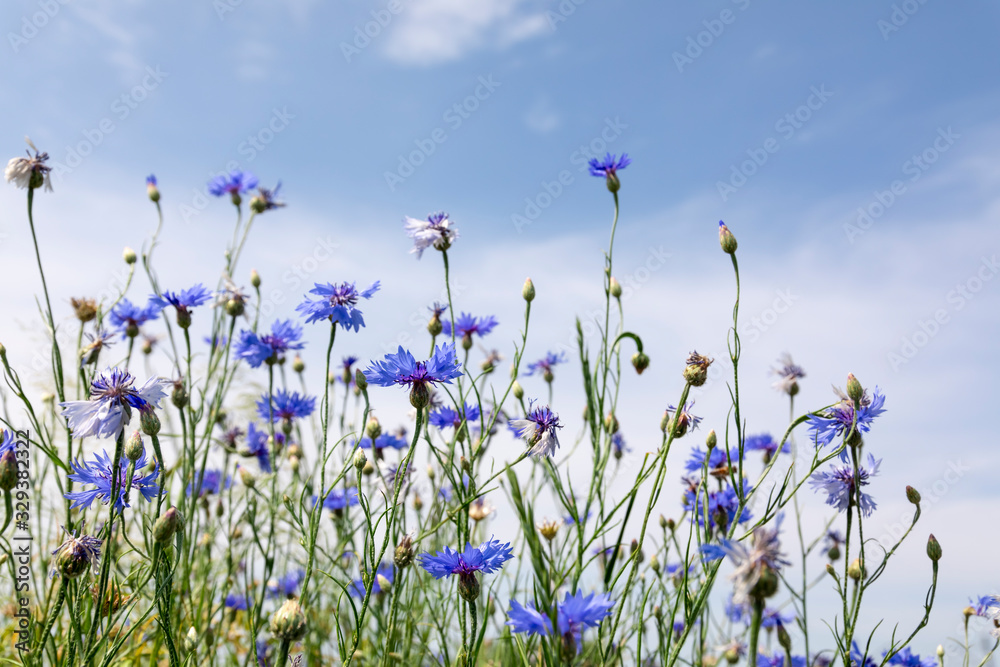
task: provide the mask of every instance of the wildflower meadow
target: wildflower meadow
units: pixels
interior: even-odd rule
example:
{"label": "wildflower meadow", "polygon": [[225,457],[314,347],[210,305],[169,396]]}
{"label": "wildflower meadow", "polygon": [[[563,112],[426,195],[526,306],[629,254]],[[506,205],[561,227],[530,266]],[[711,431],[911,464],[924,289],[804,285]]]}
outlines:
{"label": "wildflower meadow", "polygon": [[[184,285],[161,284],[156,249],[165,221],[158,178],[146,178],[151,232],[140,251],[124,249],[129,281],[111,301],[71,296],[72,324],[46,287],[42,235],[46,201],[53,196],[48,155],[29,141],[26,155],[9,160],[5,180],[24,193],[42,290],[38,309],[51,341],[52,394],[34,396],[0,347],[6,390],[0,482],[4,493],[3,560],[6,593],[17,602],[3,646],[5,660],[30,665],[640,665],[933,666],[944,659],[910,649],[932,612],[947,549],[920,525],[921,491],[897,489],[915,509],[910,525],[888,549],[866,537],[866,525],[880,502],[868,489],[882,466],[878,425],[893,401],[875,384],[848,373],[823,406],[795,402],[809,374],[788,355],[774,362],[773,379],[741,377],[740,269],[737,237],[725,222],[717,222],[718,263],[732,271],[731,325],[727,338],[729,403],[722,423],[705,424],[693,399],[716,360],[692,350],[686,358],[652,359],[643,348],[654,332],[629,330],[613,258],[624,181],[642,162],[618,153],[590,160],[591,186],[606,188],[609,235],[603,271],[592,281],[604,304],[591,337],[576,318],[575,350],[583,375],[570,377],[566,352],[526,357],[538,289],[530,279],[506,291],[523,308],[520,337],[509,344],[490,336],[498,323],[488,306],[454,297],[450,259],[463,252],[461,225],[444,212],[404,218],[398,232],[412,239],[410,263],[434,265],[445,298],[426,310],[426,338],[371,360],[351,355],[353,341],[379,325],[364,316],[365,305],[393,286],[335,274],[304,292],[292,318],[269,318],[261,312],[261,289],[268,278],[244,267],[255,252],[254,223],[287,214],[279,187],[267,188],[248,170],[219,175],[207,187],[236,219],[221,268],[200,267]],[[926,541],[920,613],[883,621],[893,630],[878,643],[859,615],[905,540]],[[671,369],[662,392],[664,407],[652,444],[633,467],[619,465],[631,448],[616,414],[633,381],[653,364]],[[768,389],[788,406],[788,421],[772,432],[749,432],[739,396]],[[966,640],[963,664],[985,664],[1000,643],[1000,598],[974,597],[963,616],[988,619],[973,629],[997,638],[983,656]],[[583,382],[583,412],[561,409],[553,396],[557,384]],[[411,409],[403,423],[383,423],[377,407],[405,396]],[[309,344],[326,350],[322,372],[307,372],[300,352]],[[680,500],[662,495],[667,477],[679,477],[685,490]],[[835,590],[837,604],[815,605],[816,587]],[[825,521],[803,520],[806,505],[825,506]],[[56,331],[75,328],[75,346],[62,346]],[[817,635],[807,619],[819,616],[828,630]],[[699,237],[717,234],[706,222]],[[621,476],[624,492],[610,487]]]}

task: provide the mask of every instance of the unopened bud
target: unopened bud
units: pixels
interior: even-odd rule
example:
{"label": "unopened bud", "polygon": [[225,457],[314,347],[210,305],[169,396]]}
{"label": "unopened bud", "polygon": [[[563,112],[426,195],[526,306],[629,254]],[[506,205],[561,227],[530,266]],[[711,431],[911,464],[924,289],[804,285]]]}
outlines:
{"label": "unopened bud", "polygon": [[621,285],[613,275],[609,282],[609,291],[612,297],[619,300],[622,295],[623,290]]}
{"label": "unopened bud", "polygon": [[650,365],[650,357],[643,352],[637,352],[631,357],[631,362],[637,373],[637,374],[641,375],[645,369]]}
{"label": "unopened bud", "polygon": [[368,385],[367,381],[363,373],[360,368],[355,371],[355,384],[357,388],[361,391],[365,391]]}
{"label": "unopened bud", "polygon": [[827,556],[830,561],[833,562],[839,559],[841,555],[841,553],[838,545],[834,544],[827,550]]}
{"label": "unopened bud", "polygon": [[398,569],[403,569],[413,562],[414,556],[414,552],[411,535],[405,535],[395,549],[394,558],[394,563]]}
{"label": "unopened bud", "polygon": [[129,247],[125,247],[123,254],[123,258],[126,264],[133,265],[137,261],[137,257],[136,253],[133,249]]}
{"label": "unopened bud", "polygon": [[297,641],[306,635],[307,623],[306,617],[298,601],[290,598],[272,615],[270,622],[270,630],[274,635],[283,640]]}
{"label": "unopened bud", "polygon": [[198,646],[198,634],[193,626],[189,628],[189,629],[184,638],[184,646],[186,651],[191,652]]}
{"label": "unopened bud", "polygon": [[714,430],[711,430],[708,435],[706,441],[706,445],[709,451],[713,450],[717,444],[717,436]]}
{"label": "unopened bud", "polygon": [[857,558],[848,565],[847,575],[854,581],[858,581],[866,576],[866,571],[860,559]]}
{"label": "unopened bud", "polygon": [[144,448],[140,432],[135,430],[126,443],[124,449],[124,453],[127,459],[134,462],[143,456],[144,452]]}
{"label": "unopened bud", "polygon": [[522,296],[525,301],[529,303],[533,301],[535,297],[536,293],[534,285],[530,278],[527,278],[522,289]]}
{"label": "unopened bud", "polygon": [[422,499],[419,494],[415,494],[413,501],[413,506],[416,511],[419,512],[423,509],[423,503]]}
{"label": "unopened bud", "polygon": [[294,372],[298,373],[302,373],[305,369],[305,364],[301,357],[297,353],[293,359],[292,368]]}
{"label": "unopened bud", "polygon": [[831,563],[827,563],[825,568],[828,573],[832,576],[836,578],[837,577],[836,572],[834,567]]}
{"label": "unopened bud", "polygon": [[791,652],[791,639],[787,631],[784,626],[784,624],[779,622],[777,629],[777,637],[779,645],[787,651]]}
{"label": "unopened bud", "polygon": [[926,552],[928,556],[932,561],[936,562],[940,560],[942,556],[942,550],[940,545],[932,533],[928,539]]}
{"label": "unopened bud", "polygon": [[848,397],[853,401],[855,406],[860,406],[864,394],[864,390],[861,384],[853,374],[849,373],[846,388]]}
{"label": "unopened bud", "polygon": [[460,573],[459,577],[458,588],[459,595],[466,601],[473,602],[479,598],[481,591],[481,586],[474,572]]}
{"label": "unopened bud", "polygon": [[725,224],[720,220],[719,227],[719,233],[720,245],[723,251],[728,254],[734,254],[737,249],[737,242],[734,236]]}
{"label": "unopened bud", "polygon": [[357,470],[360,475],[368,462],[367,456],[362,448],[358,448],[354,455],[353,460],[353,465]]}
{"label": "unopened bud", "polygon": [[365,433],[373,442],[381,435],[382,431],[379,420],[375,416],[371,416],[366,424]]}
{"label": "unopened bud", "polygon": [[906,494],[907,500],[911,503],[918,506],[921,500],[921,496],[919,492],[911,486],[906,486]]}
{"label": "unopened bud", "polygon": [[428,478],[432,481],[436,478],[436,472],[434,467],[430,464],[428,464],[427,469],[427,474]]}
{"label": "unopened bud", "polygon": [[945,650],[943,646],[939,644],[936,650],[936,654],[939,659],[943,659],[945,654]]}
{"label": "unopened bud", "polygon": [[604,421],[604,425],[607,432],[612,435],[618,432],[620,426],[618,421],[614,414],[609,412]]}
{"label": "unopened bud", "polygon": [[256,479],[250,471],[246,468],[241,466],[237,466],[238,471],[242,482],[246,487],[250,488],[254,488],[256,481]]}
{"label": "unopened bud", "polygon": [[153,537],[156,542],[162,544],[167,543],[179,529],[184,521],[175,507],[170,507],[155,523],[153,529]]}
{"label": "unopened bud", "polygon": [[259,288],[261,284],[261,278],[259,274],[256,269],[251,269],[251,277],[250,281],[252,286],[255,288]]}
{"label": "unopened bud", "polygon": [[0,459],[0,489],[7,491],[12,490],[17,484],[18,468],[18,464],[14,450],[10,449],[4,453]]}
{"label": "unopened bud", "polygon": [[651,569],[655,574],[659,575],[661,570],[661,566],[657,556],[655,553],[651,556],[649,565]]}
{"label": "unopened bud", "polygon": [[175,382],[173,390],[171,394],[171,401],[175,407],[182,409],[188,404],[188,396],[185,388],[182,382]]}
{"label": "unopened bud", "polygon": [[522,386],[515,380],[512,386],[512,392],[514,396],[517,400],[522,400],[524,396],[524,391]]}

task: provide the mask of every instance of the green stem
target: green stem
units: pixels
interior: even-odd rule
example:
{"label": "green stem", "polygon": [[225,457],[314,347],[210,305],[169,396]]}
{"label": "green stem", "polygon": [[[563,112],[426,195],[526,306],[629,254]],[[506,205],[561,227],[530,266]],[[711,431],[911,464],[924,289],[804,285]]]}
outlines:
{"label": "green stem", "polygon": [[56,619],[59,615],[65,599],[68,580],[65,576],[60,576],[60,585],[54,607],[54,608],[48,611],[46,623],[39,640],[40,642],[38,649],[42,647],[46,644],[51,632]]}
{"label": "green stem", "polygon": [[758,643],[762,617],[764,606],[764,600],[755,597],[752,601],[752,612],[748,653],[748,667],[756,667],[758,655]]}

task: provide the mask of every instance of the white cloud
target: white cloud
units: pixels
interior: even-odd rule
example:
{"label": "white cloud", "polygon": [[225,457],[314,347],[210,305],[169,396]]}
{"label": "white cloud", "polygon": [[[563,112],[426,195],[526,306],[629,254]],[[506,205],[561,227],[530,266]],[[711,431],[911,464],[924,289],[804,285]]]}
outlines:
{"label": "white cloud", "polygon": [[483,48],[504,48],[520,41],[536,36],[548,28],[548,23],[543,12],[528,8],[528,0],[481,0],[474,2],[466,0],[412,0],[404,4],[403,10],[396,19],[391,35],[384,42],[383,53],[391,60],[401,64],[427,66],[458,59],[472,51]]}

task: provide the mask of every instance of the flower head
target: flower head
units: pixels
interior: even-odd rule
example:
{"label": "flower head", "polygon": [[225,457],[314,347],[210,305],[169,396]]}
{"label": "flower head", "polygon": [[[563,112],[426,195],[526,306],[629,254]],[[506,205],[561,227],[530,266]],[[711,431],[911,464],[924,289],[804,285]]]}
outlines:
{"label": "flower head", "polygon": [[760,526],[754,529],[751,548],[738,541],[721,538],[719,545],[707,544],[702,546],[701,550],[706,560],[718,559],[728,555],[732,563],[736,566],[729,578],[734,582],[733,603],[742,604],[753,597],[764,598],[774,594],[777,584],[777,574],[782,567],[790,564],[780,551],[779,534],[781,521],[780,516],[774,527]]}
{"label": "flower head", "polygon": [[430,385],[438,383],[451,384],[451,380],[459,377],[463,374],[456,356],[454,344],[447,342],[441,346],[436,346],[432,357],[424,362],[417,362],[411,353],[405,350],[400,346],[396,354],[387,354],[382,361],[373,361],[364,373],[365,379],[371,384],[386,387],[397,385],[411,387],[410,403],[419,409],[428,404]]}
{"label": "flower head", "polygon": [[632,162],[627,154],[623,153],[620,158],[608,152],[603,159],[593,158],[589,161],[589,170],[591,175],[597,177],[605,177],[608,189],[612,192],[617,192],[620,187],[620,183],[617,176],[617,171],[625,168]]}
{"label": "flower head", "polygon": [[6,453],[15,451],[17,447],[17,442],[12,431],[5,429],[0,429],[0,456]]}
{"label": "flower head", "polygon": [[246,596],[234,594],[230,594],[225,597],[224,602],[225,607],[233,610],[246,611],[248,610],[248,600]]}
{"label": "flower head", "polygon": [[[93,489],[64,493],[66,498],[73,501],[71,508],[81,507],[89,508],[95,499],[107,504],[111,502],[112,491],[113,463],[105,450],[97,453],[92,462],[72,461],[71,466],[74,471],[68,478],[81,484],[94,485]],[[152,472],[146,475],[139,475],[138,471],[146,467],[147,461],[145,451],[135,462],[131,488],[136,489],[147,502],[155,498],[160,490],[154,481],[159,473],[159,463],[155,466]],[[124,459],[119,463],[117,481],[117,492],[113,508],[119,511],[131,506],[126,500],[129,490],[126,486],[127,465]]]}
{"label": "flower head", "polygon": [[88,535],[80,535],[83,529],[83,525],[79,530],[74,533],[69,532],[65,527],[61,528],[69,537],[51,553],[54,557],[50,577],[61,575],[71,579],[83,574],[87,569],[91,569],[93,575],[97,575],[101,554],[102,540]]}
{"label": "flower head", "polygon": [[[470,314],[462,312],[456,319],[454,326],[455,336],[463,339],[468,338],[471,342],[471,339],[474,334],[482,337],[490,333],[498,323],[494,316],[476,317]],[[443,333],[448,336],[452,336],[452,323],[449,319],[442,322],[443,329]]]}
{"label": "flower head", "polygon": [[446,213],[440,212],[431,215],[425,220],[420,220],[409,217],[404,217],[404,228],[408,236],[413,239],[414,245],[410,252],[416,253],[419,259],[426,248],[433,246],[436,250],[446,251],[459,236]]}
{"label": "flower head", "polygon": [[714,471],[724,471],[728,472],[728,465],[730,457],[727,453],[727,449],[723,447],[715,447],[708,451],[697,446],[693,448],[685,465],[685,469],[689,472],[694,473],[700,473],[705,465],[706,456],[708,460],[707,465],[710,475]]}
{"label": "flower head", "polygon": [[[350,506],[354,506],[359,505],[358,490],[354,487],[345,490],[336,488],[331,490],[323,500],[323,507],[332,512],[338,512]],[[314,504],[318,500],[314,496],[313,500]]]}
{"label": "flower head", "polygon": [[512,633],[524,633],[546,636],[552,633],[552,625],[549,618],[537,610],[533,602],[529,601],[524,607],[515,600],[511,598],[508,613],[508,619],[505,624],[510,627]]}
{"label": "flower head", "polygon": [[277,199],[281,184],[279,181],[275,188],[269,189],[262,187],[257,187],[258,193],[251,199],[250,206],[254,212],[260,213],[277,208],[284,207],[285,203]]}
{"label": "flower head", "polygon": [[241,331],[237,340],[235,348],[235,356],[248,362],[255,369],[265,362],[272,364],[280,361],[288,350],[301,350],[305,345],[301,342],[302,334],[302,328],[296,325],[290,320],[279,320],[274,322],[270,333],[261,335],[248,330]]}
{"label": "flower head", "polygon": [[49,174],[53,169],[45,164],[49,158],[48,154],[37,150],[31,140],[26,137],[25,139],[30,149],[27,151],[28,157],[19,157],[13,158],[9,161],[5,170],[5,178],[7,182],[13,182],[18,188],[33,189],[44,186],[46,190],[51,192],[52,188]]}
{"label": "flower head", "polygon": [[380,282],[376,281],[368,288],[359,292],[356,288],[354,283],[324,284],[317,283],[310,293],[320,296],[319,300],[313,300],[308,297],[295,309],[305,317],[307,323],[328,320],[332,323],[339,323],[343,329],[359,331],[365,324],[361,311],[355,307],[360,298],[370,299],[380,287]]}
{"label": "flower head", "polygon": [[631,447],[628,447],[623,436],[620,431],[614,433],[611,438],[611,443],[614,457],[619,460],[623,455],[632,451]]}
{"label": "flower head", "polygon": [[195,478],[187,487],[186,492],[188,496],[196,495],[199,497],[216,494],[225,488],[229,488],[231,484],[231,477],[227,475],[223,476],[222,470],[205,470],[203,475],[196,473]]}
{"label": "flower head", "polygon": [[257,187],[258,183],[258,179],[251,173],[236,169],[227,174],[221,174],[213,178],[208,185],[208,192],[213,195],[218,197],[228,194],[232,197],[233,201],[238,204],[240,200],[240,195],[249,191]]}
{"label": "flower head", "polygon": [[[372,595],[377,595],[383,592],[383,588],[384,584],[391,584],[394,580],[395,567],[391,564],[381,563],[377,569],[375,576],[371,577],[369,586]],[[351,595],[358,598],[363,598],[367,595],[367,590],[362,579],[355,579],[349,587]]]}
{"label": "flower head", "polygon": [[274,598],[283,597],[290,598],[295,596],[302,581],[303,581],[305,574],[304,570],[295,570],[285,574],[277,579],[268,582],[267,591],[268,596]]}
{"label": "flower head", "polygon": [[171,382],[162,378],[149,378],[139,389],[133,388],[134,378],[128,371],[117,368],[109,368],[92,380],[89,400],[60,402],[62,414],[66,419],[75,439],[93,436],[103,438],[116,437],[130,421],[133,409],[141,411],[159,407],[159,403],[167,395],[166,388]]}
{"label": "flower head", "polygon": [[271,399],[265,394],[257,402],[258,415],[263,419],[275,422],[284,421],[290,422],[298,418],[308,417],[315,409],[315,397],[310,397],[294,392],[289,392],[284,389],[279,389],[272,394]]}
{"label": "flower head", "polygon": [[200,283],[188,289],[177,292],[166,291],[160,296],[153,295],[150,299],[150,304],[154,303],[161,309],[170,305],[175,307],[178,325],[183,328],[187,328],[191,323],[190,309],[204,304],[212,299],[212,293]]}
{"label": "flower head", "polygon": [[458,429],[464,421],[468,423],[478,420],[480,416],[480,410],[478,406],[465,403],[462,413],[449,406],[444,406],[434,410],[430,413],[429,422],[440,429],[451,428]]}
{"label": "flower head", "polygon": [[701,418],[693,415],[691,412],[695,401],[688,401],[680,410],[675,406],[669,404],[666,410],[667,424],[667,432],[673,431],[676,437],[680,437],[687,433],[687,431],[696,429],[700,423]]}
{"label": "flower head", "polygon": [[827,503],[841,511],[847,510],[852,502],[856,502],[865,518],[869,516],[877,507],[873,498],[868,494],[861,492],[859,488],[869,484],[870,477],[877,475],[881,460],[876,460],[873,455],[869,454],[868,461],[869,467],[859,466],[857,472],[858,489],[855,489],[855,473],[852,466],[836,466],[825,472],[817,472],[810,479],[810,483],[816,491],[823,490],[828,493]]}
{"label": "flower head", "polygon": [[[910,648],[906,647],[889,657],[888,664],[893,665],[898,665],[902,667],[937,667],[938,661],[934,658],[922,658],[918,655],[911,652]],[[886,651],[883,655],[888,655]]]}
{"label": "flower head", "polygon": [[509,427],[516,433],[518,437],[525,440],[530,447],[529,453],[536,458],[544,456],[553,456],[559,445],[557,434],[557,429],[562,428],[558,415],[552,412],[547,405],[530,410],[528,415],[523,419],[509,420]]}
{"label": "flower head", "polygon": [[805,373],[803,369],[794,363],[790,354],[784,353],[779,359],[777,368],[772,369],[771,373],[779,377],[772,385],[775,389],[791,396],[795,396],[799,390],[798,380],[805,377]]}
{"label": "flower head", "polygon": [[437,580],[454,574],[467,575],[482,571],[485,575],[501,569],[504,562],[513,558],[510,542],[505,544],[491,538],[477,547],[472,547],[468,542],[463,552],[458,552],[446,546],[442,551],[438,551],[435,555],[424,553],[419,556],[421,566]]}
{"label": "flower head", "polygon": [[[829,445],[837,436],[845,436],[850,433],[856,417],[858,433],[868,433],[874,419],[885,412],[884,405],[885,397],[876,386],[871,398],[865,391],[860,401],[860,405],[856,407],[853,400],[839,390],[835,390],[841,399],[839,403],[826,410],[820,415],[810,415],[809,426],[814,442],[819,446]],[[847,460],[847,450],[845,449],[840,458]]]}
{"label": "flower head", "polygon": [[142,325],[148,321],[158,317],[163,307],[157,298],[150,299],[146,306],[141,308],[135,305],[126,298],[122,298],[112,309],[109,315],[110,324],[121,333],[122,338],[137,336]]}
{"label": "flower head", "polygon": [[241,454],[248,456],[256,457],[260,468],[262,472],[267,473],[272,472],[268,442],[268,435],[266,431],[262,429],[258,429],[255,423],[251,422],[248,426],[246,434],[246,445]]}
{"label": "flower head", "polygon": [[551,382],[554,376],[553,369],[555,365],[566,362],[566,357],[565,352],[556,353],[552,352],[548,352],[545,357],[535,362],[528,364],[525,376],[531,376],[537,373],[541,373],[546,382]]}
{"label": "flower head", "polygon": [[[391,433],[386,432],[378,435],[374,442],[374,447],[376,451],[388,448],[399,450],[406,449],[409,445],[408,441]],[[366,435],[360,440],[359,447],[363,449],[372,449],[372,439]]]}
{"label": "flower head", "polygon": [[610,615],[614,602],[611,598],[609,593],[592,593],[588,596],[584,596],[582,592],[578,591],[573,595],[566,593],[563,601],[558,604],[557,611],[557,617],[559,632],[567,642],[571,637],[575,642],[578,654],[582,648],[582,631],[588,627],[597,627],[603,619]]}
{"label": "flower head", "polygon": [[[739,508],[739,499],[734,489],[727,485],[720,490],[708,492],[707,520],[709,527],[724,529],[731,525],[733,521],[744,523],[750,520],[752,516],[749,508],[744,507],[737,518],[737,512]],[[697,521],[699,525],[704,527],[706,519],[706,512],[704,504],[705,494],[701,489],[699,479],[687,489],[684,496],[684,510],[692,513],[692,521]],[[747,494],[753,489],[747,480],[743,479],[744,489]]]}
{"label": "flower head", "polygon": [[777,453],[789,453],[791,449],[790,443],[786,441],[779,449],[779,445],[769,433],[764,433],[757,435],[747,435],[744,442],[744,447],[745,451],[764,451],[765,461],[769,461]]}

